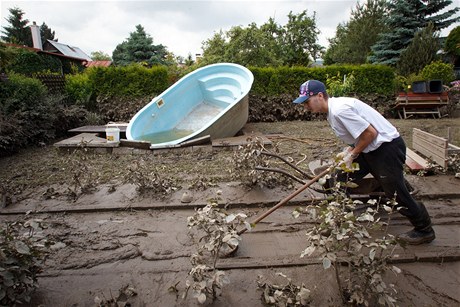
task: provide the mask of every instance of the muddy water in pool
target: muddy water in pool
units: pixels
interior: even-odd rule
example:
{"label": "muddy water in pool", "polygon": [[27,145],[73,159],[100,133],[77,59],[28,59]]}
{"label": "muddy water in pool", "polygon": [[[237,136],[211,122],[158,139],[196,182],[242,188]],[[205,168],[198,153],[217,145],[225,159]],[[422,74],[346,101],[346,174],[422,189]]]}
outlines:
{"label": "muddy water in pool", "polygon": [[150,134],[142,136],[142,140],[147,141],[148,141],[153,144],[156,144],[165,142],[169,142],[190,135],[193,131],[191,130],[177,129],[173,129],[171,130],[155,133]]}
{"label": "muddy water in pool", "polygon": [[185,137],[200,129],[204,127],[215,119],[217,115],[221,112],[223,108],[207,103],[203,102],[196,107],[188,114],[184,117],[180,123],[175,126],[175,128],[170,130],[144,135],[141,139],[145,141],[148,141],[153,144],[157,144],[161,143],[168,142],[181,138]]}

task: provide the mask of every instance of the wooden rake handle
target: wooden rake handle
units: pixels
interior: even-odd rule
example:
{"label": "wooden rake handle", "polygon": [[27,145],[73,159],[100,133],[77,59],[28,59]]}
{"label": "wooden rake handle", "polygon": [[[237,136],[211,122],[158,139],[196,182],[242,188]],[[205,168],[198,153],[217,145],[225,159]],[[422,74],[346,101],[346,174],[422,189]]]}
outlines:
{"label": "wooden rake handle", "polygon": [[[281,200],[278,204],[274,206],[269,210],[254,220],[251,225],[255,225],[282,206],[284,205],[293,198],[302,192],[306,189],[311,185],[327,174],[332,170],[332,167],[329,167],[313,178],[298,189]],[[247,228],[244,228],[239,231],[238,232],[238,236],[247,231]]]}

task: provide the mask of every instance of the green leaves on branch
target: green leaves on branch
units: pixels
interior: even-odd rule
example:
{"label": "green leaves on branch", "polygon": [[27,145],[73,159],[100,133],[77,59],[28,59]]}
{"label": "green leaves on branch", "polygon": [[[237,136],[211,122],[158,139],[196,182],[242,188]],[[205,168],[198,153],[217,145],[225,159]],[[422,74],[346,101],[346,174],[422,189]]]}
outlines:
{"label": "green leaves on branch", "polygon": [[386,32],[388,28],[385,23],[385,18],[387,1],[383,0],[369,0],[364,3],[357,3],[355,9],[352,9],[350,21],[338,25],[336,29],[336,34],[334,38],[329,39],[330,45],[325,54],[324,59],[324,64],[328,65],[333,64],[363,64],[367,62],[367,58],[373,45],[377,42],[380,33]]}
{"label": "green leaves on branch", "polygon": [[306,66],[321,56],[324,48],[317,43],[317,39],[320,32],[316,25],[316,15],[308,16],[306,10],[298,14],[289,13],[287,24],[282,26],[277,24],[272,17],[264,24],[259,27],[254,23],[249,24],[247,27],[235,26],[225,33],[222,30],[203,43],[203,57],[201,61],[202,65],[219,62],[231,62],[240,64],[246,66],[267,67],[290,66],[299,65]]}

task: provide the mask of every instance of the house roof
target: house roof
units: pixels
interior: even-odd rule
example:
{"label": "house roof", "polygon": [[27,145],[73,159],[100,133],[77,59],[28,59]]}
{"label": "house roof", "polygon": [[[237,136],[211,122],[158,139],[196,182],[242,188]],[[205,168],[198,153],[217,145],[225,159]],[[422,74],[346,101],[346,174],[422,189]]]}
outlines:
{"label": "house roof", "polygon": [[[62,54],[69,57],[83,59],[81,60],[91,61],[92,59],[85,53],[80,49],[78,47],[74,47],[54,41],[50,40],[46,41],[50,44],[55,48]],[[53,53],[50,49],[45,51]]]}
{"label": "house roof", "polygon": [[22,45],[20,45],[9,43],[3,43],[7,46],[13,47],[16,48],[26,49],[32,52],[41,53],[68,59],[73,60],[77,60],[81,62],[87,62],[88,60],[78,57],[72,56],[68,56],[60,53],[54,52],[50,52],[46,50],[42,50],[37,48],[30,47]]}
{"label": "house roof", "polygon": [[85,66],[88,67],[107,67],[111,65],[112,63],[112,61],[104,60],[100,60],[96,61],[90,61],[86,62]]}

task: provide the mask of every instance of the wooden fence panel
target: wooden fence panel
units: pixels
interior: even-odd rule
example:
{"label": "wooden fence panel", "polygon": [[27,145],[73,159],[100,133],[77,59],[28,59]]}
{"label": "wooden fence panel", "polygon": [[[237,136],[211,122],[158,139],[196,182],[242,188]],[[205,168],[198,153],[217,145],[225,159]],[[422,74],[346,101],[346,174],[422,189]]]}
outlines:
{"label": "wooden fence panel", "polygon": [[439,137],[416,128],[413,128],[413,149],[419,152],[428,158],[432,159],[436,163],[445,168],[447,167],[448,147],[448,140],[444,138]]}
{"label": "wooden fence panel", "polygon": [[41,81],[48,89],[50,93],[57,93],[64,94],[65,92],[65,77],[64,75],[42,74],[38,74],[34,76],[34,77]]}

